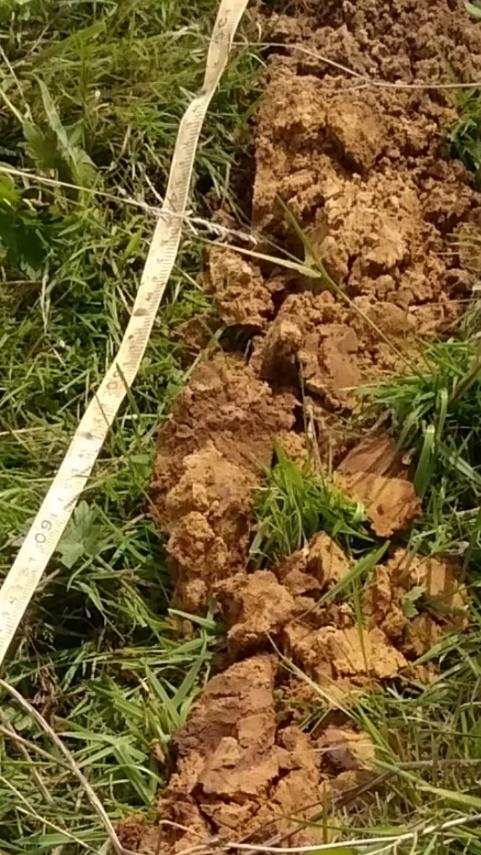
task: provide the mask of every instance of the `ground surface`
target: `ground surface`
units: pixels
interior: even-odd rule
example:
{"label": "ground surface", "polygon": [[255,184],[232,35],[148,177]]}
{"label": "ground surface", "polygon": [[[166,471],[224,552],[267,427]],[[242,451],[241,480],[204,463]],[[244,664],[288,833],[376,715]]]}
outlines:
{"label": "ground surface", "polygon": [[[174,603],[186,611],[203,610],[214,596],[228,627],[228,654],[236,663],[210,681],[185,727],[176,735],[177,769],[159,803],[159,816],[185,826],[140,834],[140,851],[177,851],[216,835],[246,841],[287,839],[291,846],[326,842],[325,828],[299,829],[299,819],[319,816],[320,805],[334,804],[339,793],[355,790],[366,777],[365,762],[375,750],[368,737],[366,755],[355,750],[363,735],[336,725],[335,710],[351,703],[353,696],[399,676],[427,682],[433,677],[418,661],[451,629],[464,629],[468,623],[458,561],[417,557],[411,549],[390,548],[361,593],[361,622],[347,603],[319,605],[352,570],[352,561],[326,534],[315,535],[308,545],[268,570],[249,571],[249,549],[256,523],[253,496],[279,442],[290,451],[305,434],[301,412],[309,413],[320,469],[329,472],[347,496],[364,504],[372,533],[382,538],[404,532],[423,511],[408,472],[399,462],[386,466],[386,433],[359,440],[347,423],[357,404],[355,389],[413,365],[425,339],[453,331],[476,280],[453,249],[453,238],[463,224],[478,221],[480,198],[463,166],[447,161],[444,129],[457,117],[447,93],[415,88],[419,81],[444,80],[447,62],[455,80],[475,80],[481,66],[481,39],[460,4],[437,6],[400,2],[381,15],[377,2],[360,4],[330,4],[320,12],[315,3],[301,14],[274,16],[264,23],[270,40],[296,48],[271,54],[264,93],[256,117],[252,223],[267,254],[280,245],[322,267],[320,281],[276,265],[240,259],[236,251],[214,250],[210,253],[209,286],[225,324],[246,329],[251,339],[245,359],[221,354],[201,364],[176,402],[171,419],[159,435],[152,494],[160,527],[169,533],[167,551],[175,581]],[[326,705],[321,723],[308,733],[300,731],[293,708],[309,686],[319,691]],[[441,621],[421,609],[414,618],[402,606],[415,590],[446,600]],[[285,657],[302,672],[307,682],[286,674]],[[372,76],[389,84],[374,90],[358,80]],[[388,85],[394,80],[414,87],[396,90]]]}
{"label": "ground surface", "polygon": [[[479,808],[477,569],[479,558],[478,346],[467,321],[480,268],[473,261],[481,213],[481,194],[448,140],[462,110],[458,91],[448,87],[481,78],[481,28],[458,0],[440,2],[344,2],[261,5],[240,39],[263,39],[255,50],[266,66],[260,79],[252,48],[244,48],[222,84],[199,157],[198,212],[238,231],[230,247],[188,242],[153,340],[135,399],[116,428],[94,484],[61,548],[7,675],[60,730],[116,821],[124,847],[151,855],[214,850],[225,842],[287,847],[318,846],[346,838],[391,833],[395,840],[367,851],[478,852],[481,845],[472,817]],[[25,178],[17,232],[6,259],[6,312],[24,334],[6,358],[11,419],[5,422],[5,451],[11,471],[4,511],[8,558],[39,499],[18,473],[37,456],[40,495],[93,382],[114,347],[131,300],[144,238],[141,215],[125,213],[116,191],[111,210],[82,196],[34,196]],[[9,42],[15,100],[44,143],[49,139],[28,86],[39,63],[49,87],[56,86],[44,61],[59,52],[58,74],[81,75],[75,105],[59,102],[83,155],[55,151],[53,162],[33,161],[36,168],[83,186],[96,168],[96,186],[112,192],[118,183],[134,204],[155,184],[163,184],[175,122],[198,70],[187,67],[183,37],[201,69],[206,39],[186,9],[167,5],[154,19],[146,6],[47,23],[40,43]],[[97,851],[104,834],[51,752],[31,769],[35,727],[8,703],[3,714],[1,845],[7,853]],[[56,227],[56,249],[35,262],[21,258],[22,233],[35,215],[38,230]],[[32,169],[32,132],[24,129],[25,152],[9,121],[9,160]],[[179,97],[173,117],[162,57],[169,55]],[[148,443],[159,418],[159,402],[164,418],[158,430],[150,489]],[[72,228],[81,254],[90,251],[73,276]],[[21,747],[8,730],[12,725],[29,740]],[[158,63],[142,66],[142,50]]]}

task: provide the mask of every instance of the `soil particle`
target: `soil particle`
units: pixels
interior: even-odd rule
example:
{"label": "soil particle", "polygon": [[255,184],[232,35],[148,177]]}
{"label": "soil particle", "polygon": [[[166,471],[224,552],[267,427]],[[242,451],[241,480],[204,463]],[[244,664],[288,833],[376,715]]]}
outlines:
{"label": "soil particle", "polygon": [[251,499],[253,491],[260,481],[262,469],[271,462],[276,435],[292,427],[294,399],[287,395],[274,395],[266,384],[255,378],[251,369],[239,360],[222,355],[199,366],[175,403],[171,419],[160,432],[151,493],[156,518],[162,528],[170,534],[167,549],[175,583],[174,602],[185,610],[196,611],[206,604],[213,585],[220,580],[245,569],[252,521]]}
{"label": "soil particle", "polygon": [[[464,629],[468,622],[465,590],[460,583],[460,568],[455,562],[419,558],[406,550],[397,549],[386,562],[375,567],[363,597],[362,608],[368,622],[366,627],[359,627],[348,604],[342,603],[318,603],[320,595],[345,577],[351,567],[343,553],[326,534],[317,535],[302,549],[291,555],[273,569],[280,583],[288,589],[295,601],[295,615],[285,622],[278,643],[282,650],[317,683],[333,701],[345,698],[361,687],[373,688],[403,672],[414,674],[410,661],[427,652],[447,631]],[[427,679],[429,674],[417,675]]]}
{"label": "soil particle", "polygon": [[[299,703],[311,709],[322,699],[342,708],[357,692],[372,689],[409,671],[409,660],[421,655],[449,627],[465,626],[464,593],[458,581],[459,569],[454,563],[420,559],[404,550],[397,550],[389,561],[375,568],[362,605],[369,624],[359,627],[345,604],[318,605],[303,593],[324,590],[346,574],[350,564],[328,536],[321,534],[271,572],[262,570],[234,576],[215,587],[228,625],[232,652],[245,653],[250,646],[264,643],[268,633],[276,633],[278,645],[313,682],[300,684],[291,678],[279,693],[278,659],[265,652],[241,660],[210,680],[185,723],[172,740],[178,756],[175,770],[158,804],[159,819],[184,826],[143,827],[133,822],[122,829],[121,839],[132,840],[142,853],[170,855],[213,838],[262,841],[276,834],[292,834],[291,844],[301,846],[321,842],[320,832],[313,828],[297,833],[298,819],[315,815],[317,806],[355,791],[374,758],[374,747],[367,736],[341,724],[327,725],[321,732],[303,733],[294,724]],[[421,608],[412,621],[402,602],[414,592],[410,599]],[[303,592],[299,597],[286,584],[293,579]],[[430,616],[436,602],[436,618]],[[307,602],[311,612],[303,613]]]}
{"label": "soil particle", "polygon": [[[253,473],[231,462],[209,442],[202,450],[184,457],[184,474],[166,497],[165,511],[169,518],[176,521],[172,526],[167,548],[171,559],[176,587],[174,601],[187,610],[194,610],[207,600],[209,589],[214,582],[229,573],[230,568],[243,567],[249,543],[250,497],[257,480]],[[203,567],[207,568],[205,574],[198,571]]]}
{"label": "soil particle", "polygon": [[325,589],[332,585],[341,581],[351,569],[350,563],[343,552],[329,536],[323,532],[314,536],[309,545],[306,567],[307,572],[315,576],[315,577]]}
{"label": "soil particle", "polygon": [[333,698],[351,693],[354,687],[374,686],[381,681],[394,678],[408,664],[403,654],[391,645],[382,630],[375,628],[367,630],[355,625],[344,629],[339,629],[334,626],[324,626],[319,629],[306,631],[306,627],[292,621],[285,629],[285,643],[295,662],[327,692],[331,691]]}
{"label": "soil particle", "polygon": [[369,585],[366,590],[363,601],[363,612],[370,620],[371,625],[380,626],[390,640],[409,658],[413,659],[427,652],[446,632],[465,629],[469,623],[466,592],[460,580],[462,575],[460,565],[451,559],[422,558],[407,550],[399,548],[386,563],[375,568]]}
{"label": "soil particle", "polygon": [[353,475],[359,473],[365,473],[380,476],[396,476],[405,470],[405,462],[392,437],[385,432],[377,431],[361,438],[359,442],[350,449],[337,468],[337,472],[346,475]]}
{"label": "soil particle", "polygon": [[320,532],[313,537],[306,546],[292,554],[274,568],[274,572],[282,583],[295,594],[301,594],[319,592],[326,590],[332,585],[340,581],[350,571],[350,563],[342,550],[326,533]]}
{"label": "soil particle", "polygon": [[[281,831],[295,832],[297,822],[282,818],[287,816],[308,817],[308,807],[320,799],[320,771],[319,756],[309,736],[292,727],[277,730],[274,697],[275,662],[272,656],[259,655],[233,665],[222,674],[211,679],[185,725],[174,738],[178,753],[177,772],[172,776],[158,807],[159,818],[187,825],[189,832],[171,828],[157,832],[161,852],[178,852],[190,845],[208,840],[214,834],[232,840],[254,835],[267,826],[269,836]],[[315,830],[295,837],[305,843],[320,842],[321,832]],[[149,851],[141,841],[140,851]]]}
{"label": "soil particle", "polygon": [[257,331],[266,327],[267,321],[274,313],[273,293],[283,287],[274,279],[265,281],[258,266],[244,258],[236,251],[214,247],[209,256],[209,276],[206,282],[206,290],[213,298],[223,321],[229,325],[242,325]]}
{"label": "soil particle", "polygon": [[345,182],[341,190],[325,202],[322,221],[326,235],[316,239],[316,247],[334,279],[347,284],[351,293],[369,293],[379,276],[388,274],[393,275],[401,267],[413,266],[412,248],[419,231],[426,240],[429,229],[421,229],[421,209],[412,181],[400,176],[394,169],[392,173],[373,174],[363,182],[351,180]]}
{"label": "soil particle", "polygon": [[328,105],[326,116],[326,127],[329,139],[333,140],[339,152],[343,154],[354,170],[364,172],[372,167],[386,146],[386,139],[387,129],[379,105],[371,98],[364,98],[342,94],[332,99]]}
{"label": "soil particle", "polygon": [[139,814],[133,814],[122,821],[117,830],[120,843],[127,849],[137,851],[141,844],[144,845],[147,835],[150,831],[150,827],[148,822],[145,817]]}
{"label": "soil particle", "polygon": [[[301,47],[273,58],[267,86],[257,119],[253,218],[256,228],[282,239],[292,237],[279,197],[295,216],[333,278],[350,298],[365,297],[373,319],[386,334],[404,335],[408,349],[412,334],[432,335],[445,329],[459,314],[458,298],[467,296],[474,281],[453,250],[451,238],[461,224],[469,222],[479,209],[480,199],[462,165],[446,158],[445,130],[457,115],[448,94],[439,89],[373,88],[328,63],[347,65],[355,74],[401,81],[446,80],[446,62],[455,62],[457,80],[475,79],[481,70],[481,33],[472,25],[461,0],[443,1],[442,22],[438,5],[390,1],[383,13],[392,22],[383,29],[376,0],[330,8],[313,4],[311,11],[293,18],[272,15],[266,26],[270,39]],[[297,325],[297,333],[289,333],[286,317],[266,344],[262,370],[267,377],[275,375],[276,350],[284,363],[299,357],[299,329],[304,343],[302,308],[288,323]],[[348,371],[336,352],[333,363],[341,388],[360,384],[364,367],[354,348]],[[316,356],[308,360],[312,394],[327,395],[313,368],[319,355],[318,341],[306,348]],[[313,291],[314,281],[297,276],[286,290],[287,294],[307,288]],[[290,353],[285,338],[293,342]],[[425,19],[419,28],[418,14]],[[378,301],[394,308],[388,311]]]}
{"label": "soil particle", "polygon": [[252,492],[257,482],[253,472],[232,463],[221,453],[217,451],[212,442],[208,442],[204,448],[184,458],[184,474],[166,497],[165,513],[172,522],[168,548],[176,585],[175,601],[185,609],[194,610],[205,602],[214,583],[228,574],[231,567],[243,567],[249,542],[250,501]]}
{"label": "soil particle", "polygon": [[347,727],[340,727],[328,726],[318,740],[317,744],[323,756],[339,770],[357,770],[363,768],[375,759],[375,747],[367,734],[357,732]]}
{"label": "soil particle", "polygon": [[310,451],[305,436],[291,431],[282,431],[277,436],[276,446],[289,458],[302,466],[309,462],[310,456]]}
{"label": "soil particle", "polygon": [[222,614],[229,628],[228,635],[229,652],[234,655],[267,645],[271,637],[275,637],[282,626],[292,617],[295,610],[295,601],[289,590],[278,582],[273,572],[260,570],[250,574],[238,574],[218,584],[214,590],[221,607]]}
{"label": "soil particle", "polygon": [[264,338],[257,341],[251,361],[252,367],[275,388],[292,386],[296,391],[301,377],[304,390],[315,397],[328,409],[352,409],[357,405],[352,392],[362,381],[366,382],[378,369],[393,370],[400,361],[395,353],[380,341],[365,317],[375,322],[380,312],[389,325],[389,317],[395,317],[390,326],[392,343],[409,335],[411,327],[407,313],[394,305],[386,303],[379,307],[372,306],[364,297],[355,298],[353,302],[359,311],[340,302],[328,291],[315,294],[307,291],[287,297]]}
{"label": "soil particle", "polygon": [[228,629],[229,648],[232,655],[262,649],[273,636],[279,648],[320,685],[333,701],[343,698],[362,686],[373,688],[403,672],[410,673],[409,661],[426,652],[447,630],[464,628],[467,622],[464,590],[459,582],[459,568],[451,562],[416,558],[412,553],[399,549],[384,563],[373,569],[370,583],[365,590],[362,605],[369,622],[365,628],[357,625],[352,611],[346,603],[319,603],[320,596],[345,577],[352,567],[343,552],[327,534],[319,533],[305,546],[268,571],[260,570],[248,575],[238,574],[217,585],[216,591]]}
{"label": "soil particle", "polygon": [[304,596],[311,597],[317,597],[322,591],[322,584],[313,576],[305,572],[305,557],[302,553],[294,553],[293,560],[285,562],[285,571],[282,566],[275,569],[278,574],[283,573],[283,581],[287,589],[293,596],[298,597]]}
{"label": "soil particle", "polygon": [[[193,805],[208,822],[208,828],[231,827],[236,821],[244,823],[257,811],[259,800],[266,798],[270,786],[279,773],[279,757],[275,743],[276,723],[272,696],[276,668],[274,660],[268,656],[260,656],[238,663],[210,681],[184,727],[176,735],[175,742],[178,752],[177,772],[172,777],[164,797],[158,805],[161,818],[167,818],[177,811],[178,802]],[[239,801],[240,809],[236,812],[229,804],[230,800]]]}
{"label": "soil particle", "polygon": [[411,482],[400,478],[387,477],[367,472],[358,472],[354,474],[338,476],[339,483],[345,493],[350,497],[360,502],[364,505],[373,530],[378,536],[387,537],[396,532],[401,531],[421,513],[421,503],[417,496]]}
{"label": "soil particle", "polygon": [[[465,216],[478,197],[469,187],[465,173],[451,169],[450,184],[447,197],[443,191],[444,176],[436,175],[437,157],[443,165],[442,141],[438,126],[453,121],[456,112],[448,106],[440,107],[428,95],[401,91],[334,94],[325,81],[280,68],[273,71],[259,115],[256,146],[257,172],[254,193],[254,221],[257,227],[281,232],[285,228],[281,210],[276,204],[276,197],[280,196],[308,231],[317,234],[317,245],[323,259],[336,238],[339,244],[339,256],[331,271],[340,284],[349,280],[349,267],[356,261],[366,273],[370,263],[382,272],[398,271],[399,264],[424,263],[420,251],[422,238],[434,251],[441,236],[424,215],[424,203],[428,202],[426,189],[433,190],[433,184],[446,211],[455,186],[459,187],[459,217]],[[360,250],[368,252],[365,261],[360,258]]]}
{"label": "soil particle", "polygon": [[298,820],[314,818],[331,801],[332,796],[346,791],[358,781],[355,773],[366,769],[375,755],[368,737],[349,728],[328,727],[315,738],[292,725],[279,724],[277,695],[275,691],[276,667],[274,657],[263,654],[242,660],[210,680],[185,725],[174,738],[178,754],[177,771],[172,776],[156,808],[163,826],[148,826],[132,818],[121,824],[120,837],[132,844],[133,848],[148,855],[171,855],[184,851],[189,847],[216,841],[239,840],[253,842],[289,835],[289,846],[305,846],[323,842],[323,830],[313,825],[304,829]]}
{"label": "soil particle", "polygon": [[184,458],[211,442],[215,448],[233,463],[254,472],[270,464],[272,455],[272,439],[278,432],[292,427],[294,399],[287,395],[275,395],[267,385],[256,378],[250,368],[239,358],[219,354],[213,358],[204,360],[193,373],[189,382],[176,398],[170,418],[158,435],[158,453],[155,461],[152,494],[156,506],[159,523],[169,525],[164,509],[166,497],[182,476]]}
{"label": "soil particle", "polygon": [[295,724],[301,726],[312,713],[312,711],[319,705],[320,699],[319,689],[312,683],[300,677],[291,675],[284,675],[278,692],[278,720],[281,726],[285,724]]}
{"label": "soil particle", "polygon": [[177,346],[179,357],[184,368],[189,369],[193,362],[199,355],[203,351],[209,346],[219,325],[219,319],[212,309],[202,314],[194,316],[178,324],[171,332],[172,337]]}
{"label": "soil particle", "polygon": [[481,67],[481,35],[466,11],[463,0],[441,0],[434,6],[428,2],[413,2],[409,0],[390,0],[381,7],[376,0],[359,0],[340,3],[333,1],[321,5],[315,0],[303,0],[302,9],[293,11],[294,18],[287,15],[273,15],[265,20],[265,34],[271,40],[286,43],[303,43],[316,53],[296,54],[295,64],[303,74],[307,68],[319,74],[334,73],[324,60],[342,63],[359,74],[379,79],[412,81],[417,79],[429,82],[445,80],[448,66],[456,80],[467,82],[476,79]]}
{"label": "soil particle", "polygon": [[213,589],[228,629],[228,644],[231,655],[247,653],[266,646],[273,637],[277,642],[281,630],[289,624],[293,618],[309,623],[309,614],[315,627],[328,625],[334,622],[337,627],[351,626],[352,620],[350,610],[345,604],[315,607],[318,596],[343,579],[350,569],[350,563],[343,552],[327,534],[319,533],[305,546],[274,567],[273,571],[259,570],[248,574],[239,573],[217,584]]}

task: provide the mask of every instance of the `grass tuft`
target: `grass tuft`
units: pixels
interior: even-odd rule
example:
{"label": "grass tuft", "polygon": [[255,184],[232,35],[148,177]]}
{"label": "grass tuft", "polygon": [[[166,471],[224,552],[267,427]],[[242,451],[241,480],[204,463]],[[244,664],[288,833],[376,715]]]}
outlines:
{"label": "grass tuft", "polygon": [[[0,5],[2,31],[0,81],[0,168],[23,171],[24,175],[0,173],[0,578],[5,574],[64,453],[83,410],[117,348],[134,299],[153,222],[147,209],[162,198],[180,116],[202,80],[207,43],[217,5],[216,0],[198,0],[194,16],[188,0],[115,0],[60,3],[56,0],[4,0]],[[194,355],[183,344],[185,325],[194,318],[207,326],[212,310],[197,284],[205,243],[187,228],[183,247],[135,387],[108,438],[91,481],[37,593],[5,675],[59,731],[114,822],[136,809],[147,816],[170,769],[170,740],[209,677],[220,634],[212,615],[194,617],[168,610],[170,582],[160,539],[150,520],[147,494],[155,430],[188,375]],[[445,673],[425,688],[412,683],[360,699],[351,711],[355,722],[370,732],[389,777],[389,788],[366,799],[362,811],[338,808],[334,825],[382,831],[422,821],[442,821],[451,811],[468,812],[480,794],[479,773],[469,772],[465,760],[479,760],[480,636],[478,623],[469,635],[447,639],[431,654],[445,663]],[[427,515],[410,538],[421,551],[461,551],[473,577],[481,555],[480,390],[477,341],[471,330],[462,340],[435,344],[429,353],[425,376],[404,376],[371,392],[379,409],[389,409],[401,445],[413,453],[417,489],[423,495]],[[6,855],[106,855],[105,831],[47,737],[8,697],[0,698],[0,851]],[[307,465],[299,465],[280,452],[256,500],[258,531],[252,547],[253,562],[263,567],[302,546],[315,531],[325,530],[357,560],[347,580],[330,592],[330,599],[348,594],[358,604],[360,586],[385,549],[370,536],[363,510]],[[196,162],[193,213],[209,218],[220,205],[242,223],[248,211],[249,123],[259,92],[260,57],[245,44],[234,56],[212,105]],[[451,150],[480,178],[480,93],[464,93],[458,121],[450,132]],[[451,831],[450,839],[418,841],[416,852],[481,853],[481,834],[473,827]],[[323,271],[302,234],[308,266]]]}
{"label": "grass tuft", "polygon": [[458,117],[448,131],[447,136],[451,155],[461,160],[469,171],[473,173],[476,185],[479,185],[481,178],[481,90],[477,88],[463,90],[461,88],[456,95],[456,105],[458,112]]}
{"label": "grass tuft", "polygon": [[276,453],[277,461],[266,474],[264,484],[258,492],[255,501],[255,510],[257,531],[251,546],[251,556],[258,565],[275,562],[302,547],[317,531],[325,531],[346,550],[358,552],[373,542],[368,530],[365,511],[363,506],[345,496],[328,477],[315,472],[307,461],[300,464],[289,457],[279,448]]}
{"label": "grass tuft", "polygon": [[459,340],[452,339],[430,345],[425,354],[426,369],[423,374],[398,376],[381,385],[368,387],[363,393],[371,399],[376,410],[391,413],[392,426],[400,448],[410,450],[413,460],[414,482],[419,495],[424,498],[424,513],[421,523],[411,533],[411,542],[423,552],[445,552],[464,555],[467,562],[472,564],[481,558],[481,516],[479,510],[481,502],[481,427],[478,416],[481,406],[481,356],[477,336],[472,336],[469,322]]}
{"label": "grass tuft", "polygon": [[[180,117],[202,81],[208,42],[217,8],[217,0],[199,0],[195,16],[187,0],[109,0],[105,2],[59,2],[55,0],[10,0],[0,4],[1,42],[0,104],[0,580],[4,576],[62,458],[83,411],[117,349],[135,297],[155,217],[148,210],[162,199]],[[5,678],[33,702],[65,739],[114,822],[136,809],[148,814],[168,769],[170,735],[179,727],[208,676],[219,639],[212,617],[189,618],[168,612],[170,584],[161,540],[149,517],[148,491],[156,427],[168,414],[174,396],[185,381],[196,355],[185,328],[193,319],[209,333],[213,311],[197,282],[206,243],[187,226],[184,241],[134,389],[109,435],[88,486],[33,601],[7,665]],[[0,698],[0,851],[9,855],[77,855],[84,852],[105,852],[105,833],[79,789],[45,738],[9,699]],[[261,60],[247,45],[237,49],[211,106],[195,166],[192,213],[207,218],[221,205],[242,221],[250,200],[236,194],[248,166],[249,119],[257,97]],[[9,732],[9,721],[28,743],[27,756]]]}

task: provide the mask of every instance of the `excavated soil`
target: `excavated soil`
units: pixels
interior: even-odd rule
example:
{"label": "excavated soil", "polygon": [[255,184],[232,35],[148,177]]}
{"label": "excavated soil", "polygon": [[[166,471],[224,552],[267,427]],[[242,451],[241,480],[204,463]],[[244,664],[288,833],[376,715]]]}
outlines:
{"label": "excavated soil", "polygon": [[267,384],[258,379],[252,369],[236,357],[218,355],[211,360],[203,362],[194,373],[190,382],[177,398],[170,420],[160,434],[151,492],[158,524],[169,536],[167,547],[174,579],[174,603],[187,611],[198,611],[207,605],[214,583],[246,568],[251,535],[252,517],[251,499],[253,492],[260,483],[263,469],[271,463],[274,437],[293,428],[295,400],[292,394],[274,394]]}
{"label": "excavated soil", "polygon": [[[211,251],[204,283],[226,327],[250,340],[245,353],[218,354],[201,361],[178,398],[169,421],[160,431],[151,496],[157,525],[168,535],[167,552],[174,584],[173,604],[182,610],[201,613],[214,602],[226,625],[227,647],[223,670],[212,677],[174,741],[175,768],[157,805],[159,821],[153,825],[135,816],[122,824],[119,834],[125,847],[152,855],[172,855],[203,843],[213,852],[218,839],[300,846],[324,842],[322,829],[301,823],[343,803],[358,811],[369,794],[376,752],[368,737],[350,727],[346,712],[355,695],[395,681],[431,679],[434,667],[416,663],[448,631],[465,629],[468,619],[460,566],[452,559],[423,559],[394,542],[362,588],[362,623],[336,589],[352,568],[352,560],[322,531],[300,550],[267,569],[253,569],[248,558],[254,530],[253,498],[278,445],[300,461],[306,457],[305,424],[316,447],[317,466],[333,468],[337,487],[364,505],[372,535],[386,539],[407,530],[423,511],[410,479],[410,459],[400,456],[392,439],[379,425],[360,439],[346,426],[360,404],[355,388],[417,364],[422,341],[453,330],[474,282],[457,253],[455,239],[461,228],[481,222],[481,200],[463,166],[448,156],[444,132],[456,116],[451,91],[419,84],[476,80],[481,74],[481,29],[472,24],[461,0],[356,0],[304,1],[286,6],[291,13],[262,17],[263,40],[271,44],[265,90],[255,121],[255,171],[252,224],[259,252],[280,258],[285,250],[305,264],[302,272],[219,247]],[[330,711],[310,733],[302,730],[305,705]]]}

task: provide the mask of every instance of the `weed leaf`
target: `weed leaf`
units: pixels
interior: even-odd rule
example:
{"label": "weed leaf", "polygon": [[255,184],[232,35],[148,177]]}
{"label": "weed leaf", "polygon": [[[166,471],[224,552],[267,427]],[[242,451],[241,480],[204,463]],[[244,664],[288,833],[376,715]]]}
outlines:
{"label": "weed leaf", "polygon": [[81,557],[85,555],[91,556],[95,555],[98,544],[95,526],[96,515],[94,510],[90,508],[86,501],[81,501],[75,510],[71,521],[57,548],[61,562],[68,569],[72,568]]}

